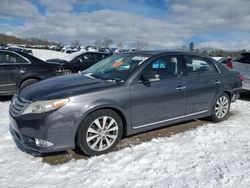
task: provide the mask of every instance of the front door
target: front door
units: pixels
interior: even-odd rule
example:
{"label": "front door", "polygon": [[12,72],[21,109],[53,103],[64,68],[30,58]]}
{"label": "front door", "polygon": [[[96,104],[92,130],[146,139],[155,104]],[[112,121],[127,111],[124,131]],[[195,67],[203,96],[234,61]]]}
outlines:
{"label": "front door", "polygon": [[170,56],[165,56],[151,62],[142,74],[144,74],[148,71],[152,71],[156,73],[159,77],[159,79],[146,82],[140,80],[134,83],[131,87],[131,94],[132,116],[132,125],[134,129],[139,128],[151,126],[173,120],[184,115],[186,107],[186,102],[185,81],[182,75],[181,57],[175,55],[168,55]]}

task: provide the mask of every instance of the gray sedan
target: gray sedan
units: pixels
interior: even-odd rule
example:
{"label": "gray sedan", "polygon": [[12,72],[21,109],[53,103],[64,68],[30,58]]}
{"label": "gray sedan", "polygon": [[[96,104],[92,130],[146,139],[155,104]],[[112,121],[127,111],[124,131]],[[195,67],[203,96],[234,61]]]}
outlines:
{"label": "gray sedan", "polygon": [[10,130],[15,140],[27,148],[42,153],[46,153],[76,148],[88,155],[100,155],[111,151],[123,136],[124,137],[196,118],[210,117],[214,121],[224,121],[229,115],[230,103],[236,99],[242,84],[239,76],[236,72],[230,71],[224,66],[212,59],[197,55],[181,52],[144,51],[115,54],[103,60],[84,71],[77,74],[67,75],[45,80],[21,90],[14,96],[10,105]]}
{"label": "gray sedan", "polygon": [[241,55],[237,57],[232,60],[232,68],[234,71],[238,71],[242,76],[243,84],[242,88],[245,90],[250,91],[250,53],[242,53]]}

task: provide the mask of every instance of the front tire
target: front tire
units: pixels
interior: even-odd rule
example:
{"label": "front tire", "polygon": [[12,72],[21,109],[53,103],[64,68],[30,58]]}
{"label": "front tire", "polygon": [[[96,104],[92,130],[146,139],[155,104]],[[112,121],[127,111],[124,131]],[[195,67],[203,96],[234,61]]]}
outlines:
{"label": "front tire", "polygon": [[122,137],[123,127],[122,121],[120,117],[117,113],[113,111],[108,109],[103,109],[105,110],[99,110],[92,113],[85,118],[78,129],[76,137],[76,145],[79,150],[86,154],[90,156],[94,156],[104,154],[110,152],[117,144],[121,138]]}
{"label": "front tire", "polygon": [[231,102],[229,97],[228,94],[224,93],[223,94],[219,96],[216,100],[212,110],[212,113],[211,120],[216,122],[220,122],[227,119],[229,115],[230,106]]}

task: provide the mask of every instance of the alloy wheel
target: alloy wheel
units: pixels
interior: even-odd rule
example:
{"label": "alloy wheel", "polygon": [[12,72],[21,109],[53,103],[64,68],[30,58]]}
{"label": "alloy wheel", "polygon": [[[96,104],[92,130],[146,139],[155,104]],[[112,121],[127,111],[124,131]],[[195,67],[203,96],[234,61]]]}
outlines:
{"label": "alloy wheel", "polygon": [[92,150],[99,151],[103,151],[111,147],[116,140],[118,136],[118,130],[119,128],[117,122],[112,117],[108,116],[105,116],[98,118],[93,121],[87,130],[86,136],[86,140],[88,145]]}
{"label": "alloy wheel", "polygon": [[225,117],[228,112],[229,108],[229,101],[227,97],[223,96],[221,96],[217,101],[215,107],[215,114],[217,118],[221,119]]}

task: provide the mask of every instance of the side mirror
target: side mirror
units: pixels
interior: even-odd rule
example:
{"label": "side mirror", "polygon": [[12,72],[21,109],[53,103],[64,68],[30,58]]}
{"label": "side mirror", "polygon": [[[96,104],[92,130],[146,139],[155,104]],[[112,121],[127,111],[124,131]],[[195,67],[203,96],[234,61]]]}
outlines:
{"label": "side mirror", "polygon": [[154,71],[148,71],[144,73],[141,78],[142,81],[146,81],[151,82],[160,81],[160,75],[158,74]]}
{"label": "side mirror", "polygon": [[82,63],[83,61],[81,58],[77,58],[76,61],[78,63]]}

